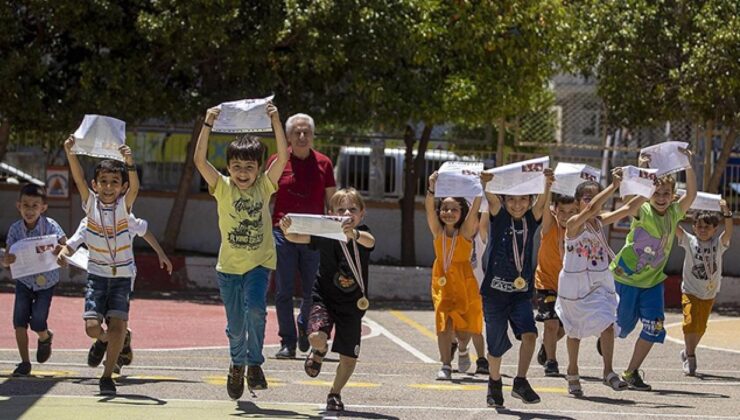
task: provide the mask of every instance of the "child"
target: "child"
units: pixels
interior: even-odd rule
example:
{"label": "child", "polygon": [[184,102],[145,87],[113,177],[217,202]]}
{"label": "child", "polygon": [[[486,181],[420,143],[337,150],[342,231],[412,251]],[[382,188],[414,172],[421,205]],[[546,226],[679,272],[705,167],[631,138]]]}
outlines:
{"label": "child", "polygon": [[227,321],[226,333],[229,341],[231,361],[227,382],[227,393],[233,399],[241,398],[244,390],[244,371],[247,364],[247,385],[252,390],[268,388],[261,366],[265,361],[262,353],[266,318],[266,296],[269,270],[274,270],[276,266],[276,254],[272,231],[269,204],[270,198],[277,188],[277,182],[289,158],[286,140],[277,109],[273,104],[269,103],[266,108],[275,132],[278,157],[266,171],[261,171],[266,147],[256,138],[248,135],[240,136],[230,143],[226,152],[226,162],[229,176],[222,176],[207,159],[208,141],[211,127],[221,111],[216,107],[208,109],[195,151],[195,165],[209,187],[209,192],[216,198],[221,244],[216,268],[221,298],[225,306]]}
{"label": "child", "polygon": [[[435,259],[433,266],[431,289],[435,312],[435,324],[442,367],[437,375],[437,380],[451,380],[452,342],[456,333],[461,344],[461,349],[465,349],[472,334],[482,333],[482,308],[476,280],[471,262],[473,237],[478,229],[478,214],[481,198],[476,196],[470,209],[465,198],[447,197],[435,202],[434,191],[438,173],[434,172],[429,178],[429,185],[425,201],[427,222],[434,239]],[[483,184],[492,177],[484,172],[480,177]]]}
{"label": "child", "polygon": [[510,195],[499,198],[493,194],[485,193],[489,203],[490,223],[490,235],[485,278],[480,290],[483,300],[483,307],[486,326],[486,338],[489,356],[490,371],[488,384],[487,403],[489,407],[502,407],[504,402],[500,369],[502,357],[512,345],[508,337],[508,325],[511,324],[515,337],[521,341],[517,374],[513,381],[512,396],[520,399],[525,403],[539,403],[540,399],[527,380],[526,376],[534,350],[537,334],[537,330],[534,319],[532,301],[534,268],[532,264],[533,242],[535,232],[544,212],[546,199],[554,180],[552,170],[545,169],[546,184],[544,193],[532,207],[532,197],[528,195],[518,196]]}
{"label": "child", "polygon": [[[45,363],[51,355],[53,334],[48,328],[47,321],[55,286],[59,281],[59,270],[56,269],[35,275],[22,277],[16,279],[13,319],[16,341],[21,358],[21,362],[13,372],[13,376],[28,376],[32,370],[29,354],[27,329],[30,323],[31,330],[38,334],[37,351],[37,363]],[[23,218],[11,225],[6,240],[8,248],[19,240],[48,235],[56,235],[59,244],[63,245],[67,238],[56,221],[43,215],[48,208],[44,187],[32,184],[27,184],[22,187],[16,207]],[[16,261],[16,256],[6,252],[2,262],[3,267],[8,267]],[[54,252],[60,252],[58,247]]]}
{"label": "child", "polygon": [[[488,217],[479,218],[479,223],[478,232],[474,237],[471,261],[479,290],[484,278],[484,268],[485,264],[483,260],[488,241],[488,232],[489,222]],[[471,337],[477,356],[475,374],[489,375],[489,370],[488,360],[485,356],[485,348],[483,335],[482,334],[475,334]],[[461,349],[458,355],[458,372],[466,372],[465,365],[466,359],[469,366],[471,360],[467,354],[467,348]],[[487,210],[480,210],[479,213],[484,211],[487,215]],[[481,310],[481,318],[482,316],[482,308]]]}
{"label": "child", "polygon": [[694,235],[690,234],[680,227],[676,231],[678,243],[685,251],[682,288],[683,324],[685,347],[680,353],[684,374],[691,376],[695,375],[697,366],[695,352],[698,345],[706,329],[708,319],[716,296],[720,289],[723,255],[730,246],[734,226],[732,216],[725,200],[721,200],[720,204],[725,229],[719,236],[715,236],[719,223],[719,216],[716,212],[702,211],[695,215],[692,227]]}
{"label": "child", "polygon": [[[676,202],[673,201],[676,179],[669,175],[663,176],[656,180],[656,189],[649,202],[629,211],[632,218],[631,227],[623,247],[609,266],[615,277],[616,291],[619,296],[618,312],[619,338],[626,338],[636,325],[639,318],[642,323],[642,331],[636,343],[627,369],[622,376],[632,390],[651,391],[651,386],[643,381],[638,372],[654,343],[663,343],[666,333],[663,326],[664,316],[664,289],[663,282],[667,277],[664,272],[678,223],[685,215],[696,196],[697,189],[694,171],[690,166],[686,171],[686,194]],[[640,161],[641,167],[649,162],[650,156],[642,155]],[[679,150],[691,159],[692,153],[686,149]]]}
{"label": "child", "polygon": [[562,195],[554,195],[554,211],[549,209],[546,201],[540,233],[540,245],[537,258],[537,267],[535,273],[535,283],[537,306],[537,313],[535,320],[544,324],[543,341],[537,356],[538,363],[544,366],[545,376],[559,376],[559,370],[556,355],[557,341],[564,336],[562,325],[555,311],[555,302],[557,298],[558,277],[563,265],[563,252],[565,232],[565,223],[577,213],[577,205],[573,197]]}
{"label": "child", "polygon": [[350,218],[343,225],[344,230],[348,243],[316,236],[288,233],[288,229],[291,225],[291,218],[285,215],[280,222],[280,226],[287,240],[294,243],[309,244],[310,248],[318,250],[320,254],[320,265],[313,287],[313,305],[310,311],[307,334],[312,348],[304,363],[304,369],[310,377],[316,377],[320,372],[323,360],[328,350],[327,341],[331,334],[332,326],[335,330],[332,351],[340,354],[340,360],[332,387],[327,397],[326,411],[343,411],[344,407],[341,397],[341,391],[353,373],[360,350],[362,319],[367,308],[368,266],[370,252],[374,249],[375,240],[368,227],[360,224],[365,216],[365,204],[360,194],[352,188],[338,190],[329,201],[330,214]]}
{"label": "child", "polygon": [[[79,192],[87,218],[87,240],[89,252],[88,275],[83,318],[87,335],[96,339],[88,354],[88,365],[93,367],[99,365],[104,355],[107,355],[99,385],[101,395],[116,395],[116,389],[112,374],[127,335],[132,278],[135,268],[131,246],[131,238],[128,232],[128,215],[138,194],[139,184],[138,177],[130,148],[123,144],[119,149],[126,164],[112,160],[102,160],[95,166],[92,190],[88,189],[82,168],[77,157],[71,150],[75,143],[75,136],[69,136],[64,145],[72,176]],[[102,329],[102,320],[110,318],[107,331]]]}

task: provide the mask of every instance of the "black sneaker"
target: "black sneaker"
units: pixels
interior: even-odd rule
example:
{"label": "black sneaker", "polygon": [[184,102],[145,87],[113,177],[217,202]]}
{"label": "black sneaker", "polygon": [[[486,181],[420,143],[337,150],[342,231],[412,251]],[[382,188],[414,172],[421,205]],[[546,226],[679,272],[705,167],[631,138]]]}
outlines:
{"label": "black sneaker", "polygon": [[232,400],[236,400],[240,398],[243,394],[244,390],[244,366],[234,365],[232,364],[230,367],[228,376],[227,377],[227,392],[229,396]]}
{"label": "black sneaker", "polygon": [[99,383],[100,395],[104,395],[113,396],[117,394],[116,385],[111,377],[101,377]]}
{"label": "black sneaker", "polygon": [[541,366],[545,366],[547,360],[547,356],[544,344],[541,344],[540,348],[537,354],[537,361]]}
{"label": "black sneaker", "polygon": [[628,384],[629,389],[641,391],[651,391],[652,387],[644,382],[641,377],[638,371],[636,370],[632,372],[624,371],[622,375],[622,379]]}
{"label": "black sneaker", "polygon": [[344,405],[341,399],[340,394],[330,393],[327,397],[326,411],[344,411]]}
{"label": "black sneaker", "polygon": [[558,362],[555,360],[547,360],[544,367],[544,372],[545,376],[550,377],[557,376],[559,375],[559,371]]}
{"label": "black sneaker", "polygon": [[310,344],[308,339],[308,335],[306,331],[303,327],[299,325],[298,328],[298,349],[302,352],[307,352],[310,348]]}
{"label": "black sneaker", "polygon": [[31,363],[29,362],[22,362],[17,365],[17,366],[15,370],[13,371],[12,376],[15,377],[22,377],[27,376],[31,373],[32,367]]}
{"label": "black sneaker", "polygon": [[600,356],[603,356],[601,347],[600,336],[597,340],[596,347],[597,351]]}
{"label": "black sneaker", "polygon": [[476,361],[476,369],[475,373],[477,374],[488,375],[489,373],[489,364],[487,358],[483,357],[479,357]]}
{"label": "black sneaker", "polygon": [[275,354],[275,358],[278,359],[294,359],[296,355],[296,349],[290,347],[286,345],[282,345],[279,351]]}
{"label": "black sneaker", "polygon": [[52,352],[52,345],[53,333],[50,329],[48,332],[49,337],[44,341],[38,340],[37,345],[37,359],[38,363],[44,363],[49,359]]}
{"label": "black sneaker", "polygon": [[107,342],[103,342],[99,340],[96,340],[91,347],[88,353],[88,360],[87,362],[90,367],[95,367],[99,366],[103,359],[105,355],[107,348]]}
{"label": "black sneaker", "polygon": [[496,381],[489,377],[488,381],[487,402],[487,407],[503,407],[504,401],[502,390],[502,380],[500,379]]}
{"label": "black sneaker", "polygon": [[539,396],[532,388],[526,378],[515,377],[511,393],[512,396],[521,400],[526,404],[533,404],[538,403],[541,401]]}
{"label": "black sneaker", "polygon": [[133,353],[131,345],[131,331],[127,330],[122,349],[117,360],[117,365],[122,366],[126,366],[131,364],[133,360]]}
{"label": "black sneaker", "polygon": [[263,371],[260,366],[256,365],[254,366],[248,366],[247,373],[247,385],[250,390],[265,390],[268,386]]}

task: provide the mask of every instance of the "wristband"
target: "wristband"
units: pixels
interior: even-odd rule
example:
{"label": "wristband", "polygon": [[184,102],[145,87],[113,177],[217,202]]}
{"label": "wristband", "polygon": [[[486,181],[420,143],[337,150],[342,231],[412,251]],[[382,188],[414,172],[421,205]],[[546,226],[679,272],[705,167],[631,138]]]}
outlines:
{"label": "wristband", "polygon": [[724,213],[723,216],[725,218],[732,218],[733,216],[733,212],[730,212],[730,213],[726,215]]}
{"label": "wristband", "polygon": [[126,170],[129,172],[136,171],[136,165],[134,164],[132,165],[126,165]]}
{"label": "wristband", "polygon": [[427,189],[427,194],[431,194],[434,195],[435,193],[435,191],[430,189]]}
{"label": "wristband", "polygon": [[203,125],[207,126],[205,127],[213,128],[213,125],[206,122],[203,123]]}
{"label": "wristband", "polygon": [[359,230],[355,228],[356,229],[353,229],[354,236],[354,240],[358,240],[360,235]]}

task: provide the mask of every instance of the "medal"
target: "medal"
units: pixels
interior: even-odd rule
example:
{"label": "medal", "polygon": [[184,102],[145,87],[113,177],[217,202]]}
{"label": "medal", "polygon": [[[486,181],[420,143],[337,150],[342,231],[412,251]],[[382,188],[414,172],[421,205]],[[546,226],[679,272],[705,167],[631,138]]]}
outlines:
{"label": "medal", "polygon": [[365,297],[364,296],[357,300],[357,305],[358,309],[365,311],[366,310],[369,308],[369,300]]}
{"label": "medal", "polygon": [[443,256],[442,260],[443,266],[443,273],[445,274],[437,279],[437,283],[440,287],[444,287],[447,283],[446,275],[451,265],[454,254],[455,247],[457,238],[458,231],[457,229],[452,233],[451,248],[448,254],[446,247],[447,240],[446,233],[443,232],[442,245],[442,252]]}
{"label": "medal", "polygon": [[526,282],[524,278],[520,276],[521,277],[517,277],[514,281],[514,287],[518,290],[524,289],[526,286]]}
{"label": "medal", "polygon": [[102,202],[98,199],[98,211],[100,218],[101,225],[106,244],[111,258],[111,262],[112,274],[115,278],[117,270],[115,263],[115,260],[117,252],[117,239],[116,228],[117,230],[116,217],[117,201],[114,203],[112,220],[113,222],[112,231],[113,241],[113,245],[112,249],[109,240],[108,232],[105,226],[104,216],[102,210]]}
{"label": "medal", "polygon": [[47,282],[47,280],[45,276],[43,275],[38,275],[35,280],[36,284],[41,287],[45,286]]}
{"label": "medal", "polygon": [[444,287],[447,283],[447,280],[445,276],[442,276],[438,278],[437,282],[440,287]]}
{"label": "medal", "polygon": [[114,266],[112,268],[112,275],[115,276],[116,276],[117,268],[118,267]]}
{"label": "medal", "polygon": [[350,254],[346,243],[341,241],[340,240],[340,245],[349,266],[355,278],[356,283],[358,284],[362,295],[356,302],[357,308],[364,311],[368,309],[369,305],[369,301],[366,296],[361,266],[361,261],[359,253],[359,249],[356,240],[350,240],[353,246],[354,258]]}
{"label": "medal", "polygon": [[521,254],[519,250],[516,231],[513,218],[511,220],[512,242],[512,247],[515,265],[518,272],[518,276],[514,281],[513,286],[518,290],[525,289],[527,284],[525,279],[522,277],[523,265],[525,258],[526,245],[528,233],[528,228],[526,218],[522,218],[523,230],[522,239],[523,237]]}

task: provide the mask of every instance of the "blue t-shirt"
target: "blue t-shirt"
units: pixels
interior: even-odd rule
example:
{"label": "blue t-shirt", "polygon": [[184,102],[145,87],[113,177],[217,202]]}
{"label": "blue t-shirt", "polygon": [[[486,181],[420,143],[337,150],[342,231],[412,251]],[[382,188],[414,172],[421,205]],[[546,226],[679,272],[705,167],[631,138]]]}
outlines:
{"label": "blue t-shirt", "polygon": [[[41,215],[33,229],[27,231],[23,218],[11,225],[7,234],[6,243],[9,251],[11,245],[23,239],[38,237],[49,235],[56,235],[58,240],[66,237],[65,233],[56,221],[43,215]],[[44,276],[44,284],[38,284],[37,279],[40,275],[34,275],[17,278],[16,281],[23,284],[30,289],[34,291],[49,289],[59,283],[59,268],[46,272],[40,274]]]}
{"label": "blue t-shirt", "polygon": [[532,261],[534,237],[541,220],[536,220],[530,208],[520,220],[514,220],[514,227],[520,254],[524,240],[524,226],[526,221],[527,233],[521,277],[525,279],[526,285],[518,290],[514,285],[514,281],[520,275],[516,267],[512,241],[514,237],[511,225],[513,219],[503,205],[496,216],[490,216],[490,222],[489,239],[487,251],[487,261],[484,281],[481,286],[481,295],[492,296],[503,293],[525,294],[529,296],[533,294],[534,265]]}

